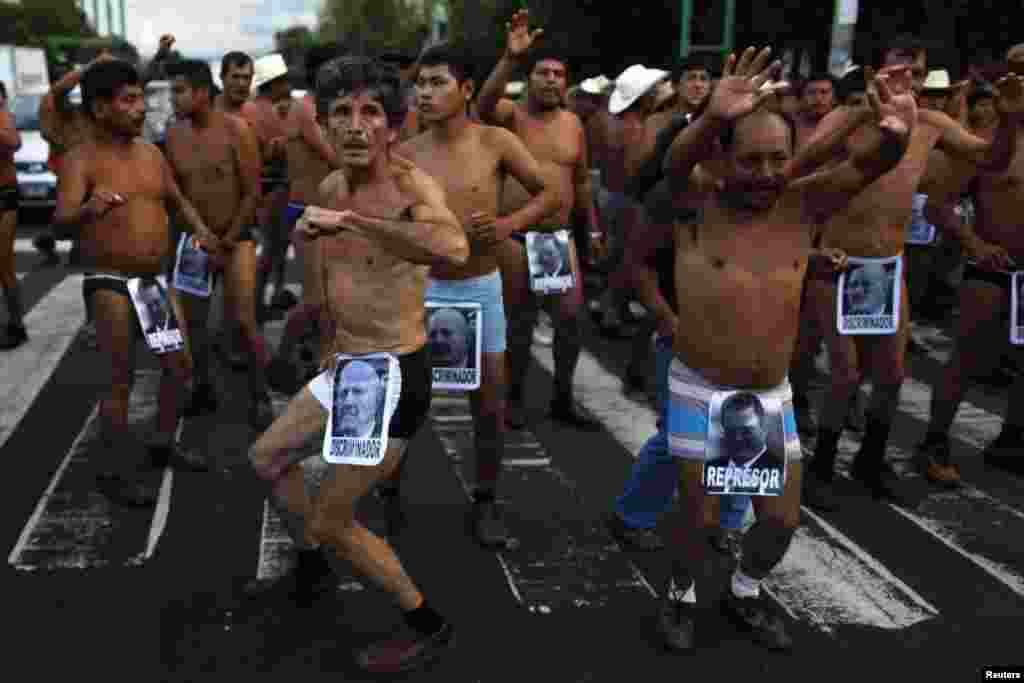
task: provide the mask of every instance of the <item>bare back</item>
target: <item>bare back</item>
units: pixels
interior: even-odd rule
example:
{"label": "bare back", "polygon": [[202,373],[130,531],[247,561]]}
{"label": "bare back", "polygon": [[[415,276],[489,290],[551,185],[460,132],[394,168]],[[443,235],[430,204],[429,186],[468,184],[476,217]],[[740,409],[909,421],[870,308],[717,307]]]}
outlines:
{"label": "bare back", "polygon": [[1024,189],[1024,151],[1022,151],[1020,137],[1022,133],[1018,132],[1017,151],[1008,169],[1001,173],[981,173],[977,180],[974,195],[976,218],[975,233],[984,241],[1004,247],[1018,264],[1024,262],[1024,211],[1022,211],[1021,194]]}
{"label": "bare back", "polygon": [[838,248],[855,257],[891,257],[903,252],[906,235],[906,227],[911,218],[913,197],[926,170],[930,153],[941,137],[942,130],[924,120],[919,120],[912,132],[907,151],[894,169],[878,178],[852,199],[848,206],[831,217],[826,225],[823,246]]}
{"label": "bare back", "polygon": [[[424,297],[430,267],[409,262],[383,249],[378,242],[350,230],[334,236],[321,238],[318,242],[323,270],[328,314],[335,326],[335,348],[337,352],[354,354],[380,352],[403,354],[417,350],[426,343]],[[396,170],[392,176],[351,193],[343,171],[335,171],[323,182],[331,197],[327,207],[337,210],[350,209],[367,216],[391,219],[408,219],[409,209],[420,201],[414,187],[418,170]]]}
{"label": "bare back", "polygon": [[[562,209],[544,222],[546,227],[561,228],[566,226],[575,203],[575,180],[576,168],[584,153],[585,138],[580,120],[574,113],[559,109],[550,119],[542,120],[530,115],[522,104],[516,103],[514,107],[514,116],[510,128],[520,139],[537,160],[547,186],[557,188],[562,204]],[[505,182],[501,203],[501,215],[507,215],[525,206],[531,196],[522,185],[509,177]]]}
{"label": "bare back", "polygon": [[[420,168],[441,183],[445,190],[448,206],[464,226],[469,223],[473,212],[485,212],[497,217],[506,176],[512,178],[503,169],[501,163],[501,151],[495,140],[497,128],[471,123],[467,130],[469,134],[455,145],[439,145],[429,131],[405,142],[397,154],[413,161]],[[435,267],[431,274],[436,278],[449,280],[470,278],[490,273],[498,268],[497,252],[499,244],[485,246],[478,242],[470,242],[471,252],[468,262],[462,266]]]}
{"label": "bare back", "polygon": [[84,167],[86,198],[94,187],[111,188],[124,198],[125,202],[100,219],[82,228],[80,240],[84,263],[99,271],[129,275],[152,275],[162,272],[163,263],[169,252],[168,218],[165,206],[168,190],[166,179],[168,168],[164,157],[156,147],[137,138],[124,150],[115,150],[89,142],[82,143],[71,152]]}
{"label": "bare back", "polygon": [[169,130],[166,147],[168,158],[179,180],[182,192],[197,210],[210,230],[220,237],[228,231],[241,203],[243,182],[241,169],[239,121],[220,112],[212,112],[209,125],[201,130],[186,122],[178,123]]}
{"label": "bare back", "polygon": [[312,122],[315,126],[315,111],[313,102],[308,96],[292,103],[287,117],[284,123],[284,131],[287,139],[286,146],[287,165],[290,185],[289,200],[309,205],[316,204],[319,196],[318,187],[331,172],[330,164],[302,137],[303,126]]}
{"label": "bare back", "polygon": [[711,196],[704,203],[703,219],[697,223],[675,224],[676,263],[675,268],[679,323],[673,349],[683,363],[716,384],[757,389],[775,387],[786,378],[797,334],[803,278],[806,271],[812,235],[799,195],[791,192],[782,198],[774,211],[739,225]]}

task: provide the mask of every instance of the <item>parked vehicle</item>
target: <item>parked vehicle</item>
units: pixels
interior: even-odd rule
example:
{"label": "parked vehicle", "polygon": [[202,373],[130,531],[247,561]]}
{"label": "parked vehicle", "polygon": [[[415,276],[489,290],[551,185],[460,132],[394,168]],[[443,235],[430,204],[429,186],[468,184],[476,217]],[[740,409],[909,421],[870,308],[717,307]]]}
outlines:
{"label": "parked vehicle", "polygon": [[22,140],[22,147],[14,153],[21,207],[30,208],[54,208],[56,201],[57,177],[48,169],[49,145],[40,132],[39,111],[43,94],[22,94],[14,97],[10,107]]}

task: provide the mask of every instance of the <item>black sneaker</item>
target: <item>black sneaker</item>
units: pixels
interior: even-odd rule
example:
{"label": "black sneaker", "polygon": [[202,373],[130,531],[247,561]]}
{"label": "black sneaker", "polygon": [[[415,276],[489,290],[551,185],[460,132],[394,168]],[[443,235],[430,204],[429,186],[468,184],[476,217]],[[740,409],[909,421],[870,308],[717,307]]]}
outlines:
{"label": "black sneaker", "polygon": [[633,550],[648,552],[661,550],[665,547],[663,541],[654,529],[639,528],[631,527],[617,513],[611,512],[605,515],[603,520],[608,531],[613,538],[622,545]]}
{"label": "black sneaker", "polygon": [[678,587],[674,578],[670,577],[667,582],[659,605],[657,621],[657,630],[661,635],[667,648],[677,652],[692,652],[695,648],[695,630],[694,621],[695,603],[688,603],[683,600],[684,591]]}
{"label": "black sneaker", "polygon": [[1002,469],[1013,474],[1024,476],[1024,447],[1019,434],[1015,434],[1004,429],[984,450],[982,456],[986,466]]}
{"label": "black sneaker", "polygon": [[763,597],[745,598],[736,597],[730,587],[726,592],[722,605],[726,615],[741,628],[750,634],[755,642],[771,650],[787,651],[792,649],[792,639],[787,632],[780,611],[776,605]]}
{"label": "black sneaker", "polygon": [[509,542],[509,533],[498,505],[494,500],[484,500],[482,501],[474,501],[472,505],[472,525],[474,538],[483,546],[492,549],[503,549],[507,547]]}
{"label": "black sneaker", "polygon": [[218,407],[218,399],[214,388],[212,384],[204,383],[196,385],[184,410],[184,416],[192,418],[214,413]]}
{"label": "black sneaker", "polygon": [[438,632],[428,635],[421,634],[408,627],[403,627],[395,637],[372,645],[359,652],[356,657],[357,664],[366,672],[377,674],[393,674],[409,671],[423,667],[435,660],[455,645],[455,630],[451,624],[446,623]]}
{"label": "black sneaker", "polygon": [[114,473],[102,473],[96,477],[97,490],[109,500],[119,505],[129,507],[151,507],[155,505],[158,499],[159,491],[157,487],[142,482],[134,478],[130,478]]}
{"label": "black sneaker", "polygon": [[4,338],[0,338],[0,350],[12,350],[21,346],[28,341],[27,331],[24,325],[19,325],[10,323],[6,326]]}
{"label": "black sneaker", "polygon": [[329,562],[321,549],[306,549],[295,552],[295,563],[288,573],[276,579],[254,579],[243,586],[242,591],[245,596],[251,598],[262,598],[275,596],[292,602],[297,606],[303,608],[311,607],[318,599],[335,591],[339,581]]}

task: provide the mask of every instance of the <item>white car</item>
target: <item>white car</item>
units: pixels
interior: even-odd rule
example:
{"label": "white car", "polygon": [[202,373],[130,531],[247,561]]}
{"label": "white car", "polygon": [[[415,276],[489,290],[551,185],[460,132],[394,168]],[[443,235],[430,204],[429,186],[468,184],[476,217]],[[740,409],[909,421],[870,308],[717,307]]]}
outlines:
{"label": "white car", "polygon": [[11,110],[21,136],[22,146],[15,153],[15,161],[21,206],[27,208],[54,208],[56,201],[57,177],[48,169],[49,144],[41,135],[39,121],[39,110],[43,94],[14,96],[11,103]]}

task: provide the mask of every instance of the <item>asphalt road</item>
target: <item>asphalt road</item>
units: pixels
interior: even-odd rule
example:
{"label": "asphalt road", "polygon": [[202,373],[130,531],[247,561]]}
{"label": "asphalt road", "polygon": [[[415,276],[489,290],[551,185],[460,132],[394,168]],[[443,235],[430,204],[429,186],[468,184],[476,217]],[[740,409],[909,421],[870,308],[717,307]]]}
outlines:
{"label": "asphalt road", "polygon": [[[906,676],[939,681],[978,681],[981,666],[1024,663],[1018,644],[1024,605],[1024,480],[983,468],[978,452],[999,432],[1006,391],[982,386],[971,391],[954,430],[954,453],[968,485],[953,493],[932,488],[906,468],[906,459],[924,432],[930,388],[951,345],[943,329],[918,329],[929,349],[913,355],[888,455],[906,473],[904,506],[873,503],[850,482],[840,511],[826,516],[807,511],[789,554],[765,587],[790,615],[797,648],[787,656],[765,652],[734,631],[719,613],[716,601],[730,570],[729,558],[719,557],[714,572],[698,585],[698,653],[680,657],[661,650],[653,620],[667,570],[667,554],[626,552],[609,537],[599,519],[621,489],[639,446],[654,428],[650,397],[623,395],[620,384],[629,344],[588,333],[577,379],[578,400],[606,426],[599,434],[578,433],[543,419],[551,385],[551,347],[535,345],[527,395],[533,419],[527,430],[509,434],[501,497],[518,547],[497,553],[477,548],[467,534],[467,483],[472,483],[472,439],[465,401],[457,396],[436,397],[430,423],[412,443],[403,491],[409,526],[391,539],[412,576],[458,630],[457,646],[444,660],[408,680],[457,682],[675,680],[698,674],[728,681],[764,676],[779,680],[812,681],[868,674],[887,681]],[[255,433],[245,424],[245,372],[218,368],[219,412],[185,423],[182,441],[202,448],[217,470],[207,474],[155,472],[163,491],[155,511],[114,508],[91,490],[91,468],[103,454],[96,446],[95,408],[104,388],[103,364],[84,332],[79,276],[61,267],[42,267],[27,241],[37,228],[20,229],[15,260],[29,307],[30,344],[0,357],[0,458],[9,471],[0,520],[0,540],[10,555],[0,571],[6,618],[5,668],[44,682],[77,674],[143,681],[227,680],[236,675],[283,674],[304,680],[365,681],[352,665],[352,650],[392,629],[399,616],[383,594],[343,568],[337,594],[308,610],[270,601],[242,602],[235,588],[240,581],[284,572],[290,543],[250,480],[239,472]],[[131,424],[142,434],[155,412],[157,364],[140,348]],[[842,440],[840,461],[848,462],[860,440],[852,433]],[[382,512],[372,497],[361,510],[372,525]],[[271,321],[265,331],[276,344],[282,322]]]}

